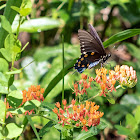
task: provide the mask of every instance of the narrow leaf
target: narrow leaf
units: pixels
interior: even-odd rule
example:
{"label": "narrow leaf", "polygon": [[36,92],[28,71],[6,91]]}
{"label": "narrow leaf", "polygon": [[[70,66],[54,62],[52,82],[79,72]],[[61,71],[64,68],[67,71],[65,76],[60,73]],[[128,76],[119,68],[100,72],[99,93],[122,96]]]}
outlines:
{"label": "narrow leaf", "polygon": [[105,48],[110,45],[124,40],[126,39],[134,36],[140,34],[140,29],[127,29],[129,30],[125,30],[114,35],[107,40],[108,41],[103,42],[103,44]]}
{"label": "narrow leaf", "polygon": [[[44,95],[45,98],[51,90],[55,87],[62,78],[62,74],[63,70],[62,70],[57,74],[59,75],[56,75],[54,79],[50,82],[43,95]],[[64,77],[70,70],[69,69],[74,66],[75,63],[77,59],[74,60],[64,68]]]}
{"label": "narrow leaf", "polygon": [[[59,20],[55,20],[50,18],[42,17],[43,18],[34,19],[26,20],[20,27],[20,31],[24,31],[32,33],[35,32],[41,32],[41,31],[53,29],[59,27],[61,24]],[[12,26],[13,33],[14,31],[15,33],[18,25],[18,22],[16,21],[15,20]]]}
{"label": "narrow leaf", "polygon": [[41,137],[46,134],[46,132],[50,130],[53,125],[54,125],[52,121],[49,121],[39,132],[39,136]]}
{"label": "narrow leaf", "polygon": [[22,69],[17,70],[8,72],[5,73],[11,75],[12,74],[16,74],[21,73]]}
{"label": "narrow leaf", "polygon": [[140,107],[139,105],[136,109],[135,118],[137,122],[138,125],[140,122]]}
{"label": "narrow leaf", "polygon": [[35,134],[37,138],[37,140],[40,140],[40,138],[36,129],[34,126],[34,124],[30,116],[28,115],[26,115],[26,117],[28,120]]}
{"label": "narrow leaf", "polygon": [[11,6],[12,9],[19,13],[20,12],[20,8],[19,8],[15,6]]}

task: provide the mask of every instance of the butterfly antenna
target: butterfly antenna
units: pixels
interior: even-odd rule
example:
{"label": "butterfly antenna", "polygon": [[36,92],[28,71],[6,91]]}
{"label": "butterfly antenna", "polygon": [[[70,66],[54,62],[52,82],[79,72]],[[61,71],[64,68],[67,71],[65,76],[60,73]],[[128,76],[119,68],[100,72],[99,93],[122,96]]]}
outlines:
{"label": "butterfly antenna", "polygon": [[78,71],[76,71],[72,73],[72,75],[76,73]]}
{"label": "butterfly antenna", "polygon": [[73,68],[74,66],[67,69],[68,70],[69,70]]}

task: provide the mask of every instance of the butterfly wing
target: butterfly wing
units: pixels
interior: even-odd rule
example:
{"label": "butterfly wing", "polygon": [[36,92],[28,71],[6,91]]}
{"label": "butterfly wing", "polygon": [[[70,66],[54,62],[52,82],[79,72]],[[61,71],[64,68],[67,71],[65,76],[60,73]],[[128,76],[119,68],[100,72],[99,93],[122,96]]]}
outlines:
{"label": "butterfly wing", "polygon": [[74,67],[76,68],[79,73],[82,73],[85,69],[89,68],[89,69],[95,66],[100,63],[101,57],[102,56],[106,55],[105,50],[103,46],[102,42],[99,37],[96,31],[93,26],[89,24],[89,28],[90,32],[88,32],[84,30],[79,29],[78,32],[78,37],[80,41],[80,47],[82,55],[81,56],[78,60]]}
{"label": "butterfly wing", "polygon": [[98,53],[94,53],[94,56],[92,51],[92,53],[90,52],[85,53],[87,54],[82,54],[81,56],[77,61],[77,62],[74,67],[75,67],[75,70],[76,68],[78,72],[81,73],[86,69],[89,68],[90,69],[100,63],[100,54]]}
{"label": "butterfly wing", "polygon": [[96,31],[94,27],[90,24],[88,25],[90,32],[95,39],[98,43],[101,47],[102,45],[103,50],[104,48],[104,47],[101,40]]}
{"label": "butterfly wing", "polygon": [[79,29],[78,32],[78,37],[80,41],[80,45],[81,53],[90,52],[96,52],[102,55],[105,55],[105,51],[101,44],[100,44],[96,38],[97,37],[95,37],[90,33],[84,30]]}

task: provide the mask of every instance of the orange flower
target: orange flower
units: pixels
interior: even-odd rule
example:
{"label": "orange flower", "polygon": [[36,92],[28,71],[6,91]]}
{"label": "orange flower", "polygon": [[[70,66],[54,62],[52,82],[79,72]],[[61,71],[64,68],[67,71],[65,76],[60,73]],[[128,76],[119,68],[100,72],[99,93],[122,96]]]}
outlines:
{"label": "orange flower", "polygon": [[76,102],[76,98],[74,101],[74,98],[71,102],[71,103],[73,106]]}
{"label": "orange flower", "polygon": [[62,102],[65,107],[67,103],[66,99],[63,99]]}
{"label": "orange flower", "polygon": [[85,80],[87,79],[87,75],[83,74],[81,74],[81,78]]}
{"label": "orange flower", "polygon": [[57,108],[53,108],[55,109],[52,109],[55,114],[59,113],[58,112]]}
{"label": "orange flower", "polygon": [[44,90],[42,87],[40,90],[40,85],[34,86],[35,85],[30,85],[32,86],[28,88],[28,91],[24,90],[22,92],[23,97],[23,101],[22,104],[26,102],[26,101],[33,100],[43,101],[44,99],[43,95],[44,91]]}
{"label": "orange flower", "polygon": [[[86,106],[85,104],[73,105],[69,105],[69,109],[66,104],[66,109],[64,106],[64,109],[59,108],[59,112],[57,111],[58,109],[56,108],[53,109],[53,112],[58,115],[58,120],[60,120],[59,124],[60,123],[63,125],[61,126],[68,125],[74,125],[76,127],[81,127],[82,129],[83,130],[88,131],[87,125],[88,126],[90,127],[91,125],[94,126],[98,125],[100,123],[100,119],[103,115],[105,113],[103,113],[99,111],[98,112],[99,106],[94,104],[96,103],[94,102],[92,102],[86,101]],[[68,112],[70,111],[71,113]]]}
{"label": "orange flower", "polygon": [[[78,86],[77,82],[74,84],[74,92],[72,92],[76,94],[76,97],[77,95],[81,95],[82,94],[83,95],[85,93],[87,94],[87,91],[86,91],[90,87],[92,81],[93,81],[93,78],[92,77],[89,77],[89,82],[86,81],[87,78],[87,75],[83,74],[81,75],[82,79],[78,81],[79,84],[79,86]],[[79,88],[78,88],[79,87]]]}
{"label": "orange flower", "polygon": [[58,108],[60,108],[60,103],[58,102],[56,102],[55,106]]}

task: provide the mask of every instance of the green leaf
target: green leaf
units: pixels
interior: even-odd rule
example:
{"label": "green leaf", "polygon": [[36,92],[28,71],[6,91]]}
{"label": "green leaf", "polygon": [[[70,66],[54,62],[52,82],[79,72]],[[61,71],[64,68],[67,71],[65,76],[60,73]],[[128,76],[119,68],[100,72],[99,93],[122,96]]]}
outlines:
{"label": "green leaf", "polygon": [[4,94],[8,94],[8,92],[7,87],[3,86],[0,84],[0,93]]}
{"label": "green leaf", "polygon": [[34,124],[30,116],[28,115],[26,115],[26,117],[28,120],[35,134],[37,138],[37,140],[40,140],[40,138],[36,129],[34,126]]}
{"label": "green leaf", "polygon": [[[59,27],[61,24],[59,20],[57,20],[49,18],[43,17],[44,18],[32,19],[28,20],[24,21],[24,22],[20,27],[20,31],[25,31],[31,33],[35,32],[39,32],[52,29]],[[13,25],[12,26],[13,33],[14,31],[15,33],[18,25],[18,21],[14,21]]]}
{"label": "green leaf", "polygon": [[8,71],[9,67],[9,66],[6,60],[2,58],[0,58],[0,72],[2,72],[3,73]]}
{"label": "green leaf", "polygon": [[49,103],[45,101],[44,101],[42,102],[41,103],[41,107],[51,110],[54,109],[55,105],[51,103]]}
{"label": "green leaf", "polygon": [[15,6],[11,6],[12,9],[19,13],[20,13],[20,8],[19,8]]}
{"label": "green leaf", "polygon": [[15,61],[17,54],[21,52],[21,42],[15,38],[14,34],[10,34],[6,37],[4,47],[5,45],[5,49],[3,48],[0,50],[3,56],[10,62],[13,60],[14,61]]}
{"label": "green leaf", "polygon": [[135,114],[135,119],[138,125],[140,122],[140,106],[137,106]]}
{"label": "green leaf", "polygon": [[52,121],[49,121],[39,132],[39,136],[41,137],[47,133],[45,132],[48,132],[54,124]]}
{"label": "green leaf", "polygon": [[23,0],[22,2],[21,9],[24,8],[32,8],[32,4],[31,0]]}
{"label": "green leaf", "polygon": [[22,16],[26,16],[30,14],[32,9],[32,4],[31,0],[23,0],[20,11],[20,15]]}
{"label": "green leaf", "polygon": [[27,110],[26,111],[23,107],[20,107],[16,108],[10,108],[7,110],[14,114],[18,114],[16,115],[21,114],[22,114],[26,112]]}
{"label": "green leaf", "polygon": [[23,130],[23,128],[19,127],[14,123],[10,123],[6,125],[6,126],[8,133],[7,138],[12,139],[17,137],[20,136]]}
{"label": "green leaf", "polygon": [[118,134],[123,135],[127,135],[128,137],[131,133],[131,132],[128,128],[118,125],[115,125],[115,127],[118,131]]}
{"label": "green leaf", "polygon": [[11,50],[3,48],[1,48],[0,51],[5,59],[10,62],[12,61],[12,54]]}
{"label": "green leaf", "polygon": [[26,16],[30,14],[32,9],[30,8],[22,8],[20,11],[20,15],[22,16]]}
{"label": "green leaf", "polygon": [[8,33],[12,33],[12,29],[10,24],[8,20],[7,20],[5,16],[1,15],[0,18],[1,16],[1,25]]}
{"label": "green leaf", "polygon": [[5,45],[5,49],[10,49],[11,50],[15,44],[15,38],[14,34],[10,34],[6,37],[4,47]]}
{"label": "green leaf", "polygon": [[[58,83],[62,78],[62,74],[63,70],[61,70],[53,79],[49,84],[46,89],[43,95],[45,98],[49,93]],[[64,68],[64,76],[70,71],[69,68],[73,67],[73,66],[75,63],[77,59],[74,60],[70,63]]]}
{"label": "green leaf", "polygon": [[[22,0],[15,0],[17,1],[13,0],[8,1],[6,2],[6,6],[4,10],[4,15],[6,18],[6,20],[7,18],[9,22],[12,26],[12,23],[17,13],[17,12],[12,9],[11,10],[11,6],[13,6],[20,7],[20,6],[22,2]],[[0,30],[0,48],[3,48],[4,42],[5,39],[8,34],[7,30],[6,32],[2,27]]]}
{"label": "green leaf", "polygon": [[125,30],[114,35],[107,40],[108,41],[103,42],[103,44],[105,48],[110,45],[121,41],[134,36],[140,34],[140,29],[127,29],[129,30]]}
{"label": "green leaf", "polygon": [[125,43],[125,45],[126,45],[129,52],[129,53],[140,61],[140,54],[139,56],[140,52],[140,49],[135,46],[134,44],[130,43]]}
{"label": "green leaf", "polygon": [[24,109],[27,110],[31,110],[36,108],[40,106],[41,104],[42,103],[37,100],[29,100],[31,101],[27,101],[24,105]]}
{"label": "green leaf", "polygon": [[4,74],[0,72],[0,84],[3,86],[8,87],[8,81],[10,77],[9,75]]}
{"label": "green leaf", "polygon": [[115,98],[112,93],[108,93],[107,95],[107,99],[111,104],[115,104]]}
{"label": "green leaf", "polygon": [[81,133],[73,140],[84,140],[88,138],[98,134],[99,132],[95,126],[93,127],[91,127],[87,132],[83,131],[81,131]]}
{"label": "green leaf", "polygon": [[100,121],[100,124],[96,126],[96,128],[102,130],[106,128],[107,127],[109,126],[105,123],[106,122]]}
{"label": "green leaf", "polygon": [[[0,139],[4,139],[4,137],[1,132],[0,130]],[[0,127],[1,127],[1,126],[0,125]]]}
{"label": "green leaf", "polygon": [[14,75],[10,75],[10,77],[8,81],[8,87],[9,87],[13,84],[14,80]]}
{"label": "green leaf", "polygon": [[3,101],[1,99],[0,102],[0,113],[1,111],[0,116],[0,120],[1,122],[5,122],[5,117],[6,107]]}
{"label": "green leaf", "polygon": [[8,98],[7,98],[9,105],[13,107],[13,108],[20,107],[18,106],[22,103],[23,97],[21,93],[22,92],[20,92],[16,90],[9,93],[11,94],[8,94]]}
{"label": "green leaf", "polygon": [[135,119],[131,114],[127,114],[126,117],[126,126],[130,128],[131,128],[132,132],[133,130],[133,129],[137,127],[137,124]]}

